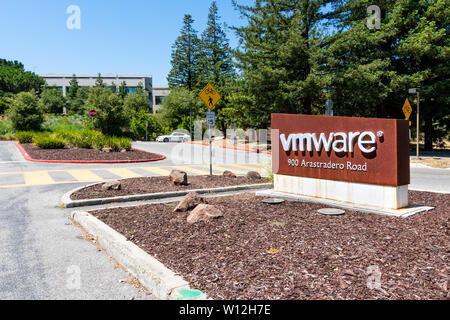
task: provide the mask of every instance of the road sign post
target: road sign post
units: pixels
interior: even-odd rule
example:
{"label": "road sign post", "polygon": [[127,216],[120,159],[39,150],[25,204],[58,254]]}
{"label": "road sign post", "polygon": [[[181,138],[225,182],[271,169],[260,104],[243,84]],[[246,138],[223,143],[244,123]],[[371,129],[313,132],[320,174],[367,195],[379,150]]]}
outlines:
{"label": "road sign post", "polygon": [[[403,107],[403,109],[402,109],[405,116],[405,120],[410,120],[410,117],[412,113],[412,108],[410,104],[409,99],[407,98]],[[412,140],[411,129],[410,127],[409,132],[409,139]],[[411,121],[409,121],[409,125],[411,128]]]}
{"label": "road sign post", "polygon": [[207,125],[209,129],[209,136],[210,158],[210,175],[213,176],[212,165],[212,132],[211,128],[215,126],[215,113],[211,111],[214,109],[216,104],[220,101],[222,97],[220,94],[211,83],[208,83],[199,95],[199,96],[208,108],[209,110],[207,113]]}
{"label": "road sign post", "polygon": [[212,177],[212,137],[212,132],[211,128],[214,127],[215,127],[215,113],[211,111],[207,111],[206,117],[207,121],[207,125],[209,129],[209,136],[210,154],[210,174]]}
{"label": "road sign post", "polygon": [[417,94],[417,117],[416,122],[417,120],[416,139],[417,143],[416,150],[416,156],[418,160],[420,156],[419,140],[420,120],[420,89],[418,88],[412,88],[408,90],[410,94]]}
{"label": "road sign post", "polygon": [[92,120],[92,130],[96,129],[94,127],[94,118],[97,117],[97,111],[95,110],[90,110],[89,114]]}

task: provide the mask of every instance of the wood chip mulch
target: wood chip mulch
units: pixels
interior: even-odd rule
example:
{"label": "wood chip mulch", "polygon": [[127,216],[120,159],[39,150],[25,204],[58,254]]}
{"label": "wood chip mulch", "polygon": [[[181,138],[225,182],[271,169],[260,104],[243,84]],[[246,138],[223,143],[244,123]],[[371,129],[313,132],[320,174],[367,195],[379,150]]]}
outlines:
{"label": "wood chip mulch", "polygon": [[177,186],[170,184],[168,177],[153,177],[135,178],[120,180],[121,184],[121,190],[102,190],[102,184],[87,187],[78,191],[71,195],[71,200],[96,199],[130,195],[154,193],[200,189],[213,188],[241,185],[267,183],[268,179],[264,178],[260,179],[251,179],[241,176],[234,178],[214,175],[216,176],[188,176],[188,181],[189,185],[185,186]]}
{"label": "wood chip mulch", "polygon": [[111,161],[134,160],[148,160],[161,158],[161,155],[133,149],[126,152],[103,152],[97,149],[70,148],[60,149],[41,149],[32,144],[20,144],[32,158],[38,160],[50,160],[73,161]]}
{"label": "wood chip mulch", "polygon": [[224,217],[209,223],[187,224],[185,219],[189,213],[173,213],[173,204],[146,205],[129,209],[112,209],[92,212],[100,219],[189,281],[193,287],[202,290],[213,299],[444,299],[448,299],[449,217],[450,195],[415,192],[410,192],[410,203],[436,206],[435,210],[404,219],[349,211],[343,216],[320,216],[316,211],[324,206],[318,204],[290,202],[275,206],[261,203],[262,198],[252,194],[208,199],[209,203],[216,205],[224,211]]}

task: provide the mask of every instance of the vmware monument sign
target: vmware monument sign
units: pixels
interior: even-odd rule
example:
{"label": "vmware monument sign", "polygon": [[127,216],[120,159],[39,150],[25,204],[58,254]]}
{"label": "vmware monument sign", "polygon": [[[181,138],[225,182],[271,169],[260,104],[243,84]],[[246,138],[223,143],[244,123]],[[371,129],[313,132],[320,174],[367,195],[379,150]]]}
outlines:
{"label": "vmware monument sign", "polygon": [[342,201],[356,204],[393,209],[408,207],[408,186],[410,182],[409,145],[409,124],[407,120],[339,117],[281,114],[272,114],[272,140],[274,187],[275,191],[280,192]]}

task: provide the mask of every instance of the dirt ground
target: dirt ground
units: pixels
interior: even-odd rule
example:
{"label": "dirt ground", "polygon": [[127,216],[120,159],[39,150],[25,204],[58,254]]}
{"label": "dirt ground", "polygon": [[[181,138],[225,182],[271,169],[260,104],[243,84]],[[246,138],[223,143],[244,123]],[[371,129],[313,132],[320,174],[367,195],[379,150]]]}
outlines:
{"label": "dirt ground", "polygon": [[349,211],[344,216],[321,216],[317,212],[323,205],[301,202],[286,202],[280,205],[270,205],[262,203],[263,198],[252,194],[208,199],[209,203],[221,209],[225,217],[207,223],[201,222],[190,226],[186,221],[187,213],[172,213],[175,204],[162,204],[98,211],[92,213],[190,282],[192,287],[203,291],[213,299],[296,299],[448,299],[449,233],[449,217],[450,195],[419,192],[410,192],[410,203],[436,206],[435,210],[406,219]]}
{"label": "dirt ground", "polygon": [[144,160],[161,158],[161,155],[133,149],[126,152],[105,152],[95,149],[72,148],[68,149],[41,149],[32,144],[21,144],[25,150],[33,159],[40,160],[46,160],[79,161],[107,161],[130,160]]}
{"label": "dirt ground", "polygon": [[450,168],[450,157],[446,158],[424,158],[414,159],[416,158],[411,159],[411,163],[423,164],[424,165],[435,168]]}

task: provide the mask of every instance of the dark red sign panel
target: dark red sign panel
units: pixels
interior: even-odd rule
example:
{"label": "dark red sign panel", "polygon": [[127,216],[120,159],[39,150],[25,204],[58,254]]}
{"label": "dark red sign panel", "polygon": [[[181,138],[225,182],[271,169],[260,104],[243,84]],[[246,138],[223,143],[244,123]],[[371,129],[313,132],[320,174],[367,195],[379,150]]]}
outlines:
{"label": "dark red sign panel", "polygon": [[272,114],[272,130],[273,170],[274,174],[351,182],[393,186],[409,185],[410,181],[409,132],[409,123],[405,120],[369,118],[337,117],[281,114]]}
{"label": "dark red sign panel", "polygon": [[95,110],[90,110],[89,115],[91,115],[89,116],[93,118],[97,117],[97,111]]}

